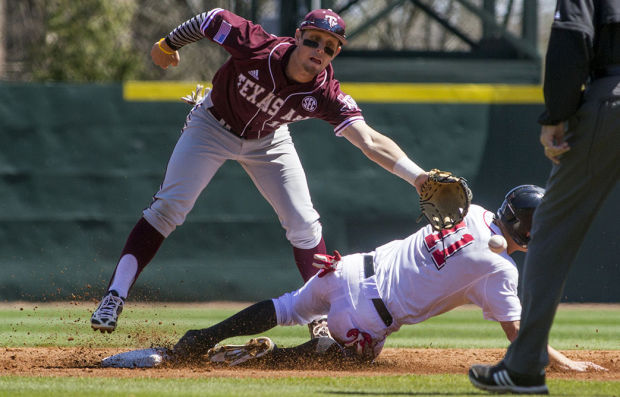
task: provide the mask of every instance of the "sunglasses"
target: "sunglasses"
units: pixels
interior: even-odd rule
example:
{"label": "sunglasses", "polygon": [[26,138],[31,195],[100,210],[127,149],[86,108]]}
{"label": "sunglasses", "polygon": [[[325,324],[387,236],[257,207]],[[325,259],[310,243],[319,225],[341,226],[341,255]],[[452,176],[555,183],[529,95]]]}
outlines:
{"label": "sunglasses", "polygon": [[308,26],[312,26],[321,29],[334,33],[343,37],[345,37],[345,28],[338,24],[332,24],[326,19],[310,19],[304,21],[300,24],[300,28]]}
{"label": "sunglasses", "polygon": [[[309,39],[304,39],[303,41],[303,45],[304,45],[311,48],[318,48],[320,44],[316,41]],[[335,52],[335,50],[334,49],[330,47],[324,46],[323,50],[326,54],[330,56],[334,56]]]}

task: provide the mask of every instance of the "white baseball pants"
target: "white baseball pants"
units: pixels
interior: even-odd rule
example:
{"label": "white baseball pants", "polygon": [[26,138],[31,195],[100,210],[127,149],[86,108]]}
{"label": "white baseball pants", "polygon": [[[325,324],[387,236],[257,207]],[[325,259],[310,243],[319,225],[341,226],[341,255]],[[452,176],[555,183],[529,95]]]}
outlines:
{"label": "white baseball pants", "polygon": [[322,231],[319,216],[312,204],[305,174],[288,130],[286,126],[261,139],[249,140],[242,139],[222,127],[206,108],[206,104],[202,103],[195,106],[189,114],[179,139],[170,158],[163,183],[150,206],[143,211],[144,218],[166,238],[178,226],[182,224],[193,207],[197,199],[226,160],[237,160],[248,174],[260,192],[274,209],[289,241],[296,248],[309,249],[315,247],[321,239]]}
{"label": "white baseball pants", "polygon": [[306,282],[304,286],[297,290],[283,295],[273,300],[276,311],[278,324],[286,326],[308,324],[313,320],[327,315],[329,329],[333,338],[341,344],[347,343],[350,339],[346,334],[352,329],[357,329],[370,335],[373,341],[374,351],[374,357],[378,356],[382,349],[387,335],[395,330],[396,325],[387,328],[371,301],[374,298],[380,298],[376,282],[376,275],[365,279],[364,272],[363,254],[354,254],[343,257],[335,271],[321,278],[316,275]]}

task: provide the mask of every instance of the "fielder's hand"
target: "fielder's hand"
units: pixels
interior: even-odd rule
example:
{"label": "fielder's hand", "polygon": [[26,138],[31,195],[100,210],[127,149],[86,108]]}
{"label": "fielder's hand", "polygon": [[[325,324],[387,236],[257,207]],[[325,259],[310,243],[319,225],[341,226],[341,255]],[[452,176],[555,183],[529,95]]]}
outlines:
{"label": "fielder's hand", "polygon": [[151,57],[154,63],[159,66],[163,69],[167,69],[168,65],[177,66],[180,60],[180,57],[178,51],[173,51],[166,43],[164,39],[154,43],[151,50]]}
{"label": "fielder's hand", "polygon": [[419,195],[421,194],[422,188],[422,187],[429,177],[429,173],[428,172],[424,172],[416,177],[414,184],[414,188],[415,187],[418,194]]}

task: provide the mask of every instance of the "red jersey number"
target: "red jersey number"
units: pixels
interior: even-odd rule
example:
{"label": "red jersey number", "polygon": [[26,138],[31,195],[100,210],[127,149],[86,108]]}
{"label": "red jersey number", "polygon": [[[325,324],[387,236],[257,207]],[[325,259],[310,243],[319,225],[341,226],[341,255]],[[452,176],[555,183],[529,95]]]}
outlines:
{"label": "red jersey number", "polygon": [[437,269],[440,270],[444,267],[447,259],[463,248],[473,243],[474,239],[473,235],[469,234],[465,222],[460,222],[452,228],[443,230],[439,232],[434,232],[428,235],[424,239],[426,248],[431,254]]}

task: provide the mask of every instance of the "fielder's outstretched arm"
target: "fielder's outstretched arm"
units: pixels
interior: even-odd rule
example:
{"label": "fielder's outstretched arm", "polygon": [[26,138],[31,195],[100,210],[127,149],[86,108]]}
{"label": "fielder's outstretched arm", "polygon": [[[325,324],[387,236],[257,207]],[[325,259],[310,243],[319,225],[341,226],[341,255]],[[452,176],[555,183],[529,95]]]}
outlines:
{"label": "fielder's outstretched arm", "polygon": [[[578,372],[585,372],[589,370],[602,371],[606,371],[607,369],[594,363],[587,361],[575,361],[570,359],[560,352],[548,345],[548,353],[550,361],[554,364],[558,365],[560,369],[566,370],[570,370]],[[508,339],[512,342],[517,336],[519,331],[520,321],[506,321],[500,323]]]}
{"label": "fielder's outstretched arm", "polygon": [[369,126],[364,121],[359,121],[349,126],[340,132],[343,136],[362,151],[367,157],[384,168],[405,180],[414,186],[419,194],[422,184],[427,180],[427,173],[415,163],[411,161],[399,146],[390,138],[378,132]]}

